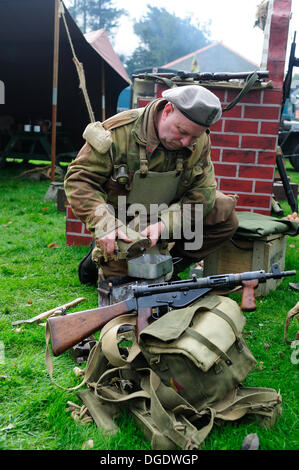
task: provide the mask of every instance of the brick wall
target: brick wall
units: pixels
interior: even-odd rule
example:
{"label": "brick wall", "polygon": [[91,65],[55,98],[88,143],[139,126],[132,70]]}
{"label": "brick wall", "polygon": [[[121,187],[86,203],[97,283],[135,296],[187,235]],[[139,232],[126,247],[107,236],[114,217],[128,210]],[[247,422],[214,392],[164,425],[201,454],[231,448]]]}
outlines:
{"label": "brick wall", "polygon": [[87,246],[91,244],[92,240],[92,236],[90,232],[86,230],[85,225],[79,220],[76,217],[73,213],[70,206],[68,204],[66,207],[66,244],[69,246],[76,245],[74,246],[79,246],[83,245]]}
{"label": "brick wall", "polygon": [[[272,89],[264,89],[260,90],[252,90],[231,110],[223,113],[222,119],[211,128],[212,150],[211,154],[214,165],[218,188],[225,193],[234,193],[239,195],[237,209],[256,212],[269,215],[271,211],[271,199],[275,165],[280,111],[281,91]],[[224,106],[234,99],[239,91],[225,90],[212,90],[219,98]]]}
{"label": "brick wall", "polygon": [[[275,165],[283,81],[291,5],[291,0],[272,0],[271,7],[271,16],[267,36],[267,47],[266,68],[269,72],[273,87],[261,89],[252,90],[231,110],[223,113],[222,119],[211,128],[212,150],[212,155],[218,187],[222,192],[238,194],[238,201],[237,210],[244,211],[252,211],[267,215],[271,214],[271,199]],[[83,225],[73,215],[69,207],[67,211],[66,233],[67,245],[89,245],[92,238]],[[235,98],[239,91],[228,88],[209,88],[218,96],[224,107]],[[163,87],[157,85],[157,97],[161,95]]]}

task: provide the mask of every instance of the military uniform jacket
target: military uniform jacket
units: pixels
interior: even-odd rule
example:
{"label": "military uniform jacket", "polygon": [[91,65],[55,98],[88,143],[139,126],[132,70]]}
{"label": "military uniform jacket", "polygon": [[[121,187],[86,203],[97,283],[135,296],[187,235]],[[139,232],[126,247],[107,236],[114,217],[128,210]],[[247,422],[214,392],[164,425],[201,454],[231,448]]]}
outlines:
{"label": "military uniform jacket", "polygon": [[161,144],[156,133],[156,117],[158,112],[167,102],[163,99],[156,99],[144,108],[125,111],[110,118],[102,123],[104,129],[110,132],[111,139],[108,150],[103,145],[99,152],[90,142],[86,141],[74,161],[69,165],[65,180],[65,187],[66,195],[74,213],[96,237],[100,237],[111,230],[104,229],[103,218],[107,220],[113,217],[117,227],[123,224],[116,217],[98,210],[106,203],[116,208],[118,195],[128,196],[130,190],[129,186],[125,187],[113,181],[113,173],[118,165],[126,164],[130,178],[140,167],[140,154],[146,155],[149,171],[158,172],[168,172],[177,168],[178,159],[181,163],[181,169],[179,182],[176,194],[167,211],[162,214],[161,218],[166,225],[171,238],[175,224],[179,222],[177,218],[181,217],[180,212],[172,209],[183,204],[203,204],[203,217],[209,214],[215,204],[216,184],[214,170],[210,155],[210,142],[209,129],[201,135],[193,146],[174,151],[167,150]]}

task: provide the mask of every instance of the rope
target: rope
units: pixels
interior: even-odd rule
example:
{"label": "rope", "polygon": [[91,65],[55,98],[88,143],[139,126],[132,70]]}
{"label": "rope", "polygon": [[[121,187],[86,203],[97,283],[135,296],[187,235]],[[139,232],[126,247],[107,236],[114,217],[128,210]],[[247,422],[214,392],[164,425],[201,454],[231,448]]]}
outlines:
{"label": "rope", "polygon": [[72,52],[73,56],[73,61],[76,67],[79,79],[79,87],[82,90],[87,108],[90,120],[90,122],[95,122],[95,118],[94,115],[89,98],[86,86],[85,74],[84,70],[83,65],[78,59],[76,55],[70,34],[67,24],[65,16],[64,8],[62,3],[60,1],[60,10],[59,12],[62,17],[65,27],[68,38]]}

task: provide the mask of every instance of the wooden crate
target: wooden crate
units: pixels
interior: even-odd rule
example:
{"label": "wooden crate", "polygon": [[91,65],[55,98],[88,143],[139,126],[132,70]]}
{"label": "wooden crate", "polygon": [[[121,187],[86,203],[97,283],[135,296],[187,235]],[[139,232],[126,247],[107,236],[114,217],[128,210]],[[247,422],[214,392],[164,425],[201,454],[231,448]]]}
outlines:
{"label": "wooden crate", "polygon": [[[257,271],[262,269],[267,272],[271,272],[271,265],[278,262],[281,270],[284,270],[285,264],[286,240],[286,236],[282,234],[273,234],[257,239],[247,239],[234,237],[233,241],[228,241],[218,250],[204,259],[204,276],[208,276],[216,274],[237,273],[249,271]],[[271,279],[264,283],[260,283],[256,291],[256,296],[264,295],[271,290],[275,290],[278,285],[282,282],[282,279],[275,280]]]}

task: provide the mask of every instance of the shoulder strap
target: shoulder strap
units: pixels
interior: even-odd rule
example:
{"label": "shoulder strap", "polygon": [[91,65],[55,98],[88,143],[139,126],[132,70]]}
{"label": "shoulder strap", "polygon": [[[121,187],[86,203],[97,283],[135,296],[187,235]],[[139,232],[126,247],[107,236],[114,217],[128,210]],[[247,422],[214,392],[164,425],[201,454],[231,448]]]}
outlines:
{"label": "shoulder strap", "polygon": [[240,92],[236,97],[231,103],[229,103],[227,107],[223,109],[223,112],[228,111],[234,107],[241,99],[244,95],[248,93],[248,92],[253,86],[259,78],[258,74],[255,72],[251,73],[253,74],[248,75],[248,76],[244,85],[244,86]]}
{"label": "shoulder strap", "polygon": [[136,314],[130,314],[117,317],[106,324],[101,331],[100,340],[102,344],[102,350],[111,365],[115,366],[113,367],[123,366],[133,361],[141,351],[137,343],[136,336],[134,334],[134,340],[132,345],[130,348],[128,356],[125,358],[121,355],[118,346],[118,331],[121,326],[125,326],[129,325],[136,326]]}
{"label": "shoulder strap", "polygon": [[46,347],[45,360],[47,368],[51,381],[58,387],[66,391],[71,391],[76,390],[83,386],[86,382],[87,380],[85,376],[83,380],[78,386],[68,388],[60,385],[53,379],[53,364],[49,348],[50,335],[50,331],[47,322],[46,327],[46,334],[45,332],[46,338]]}
{"label": "shoulder strap", "polygon": [[103,127],[107,130],[111,130],[118,127],[128,124],[137,120],[140,115],[141,113],[142,115],[143,110],[141,107],[140,109],[128,110],[119,113],[114,115],[107,119],[102,123]]}
{"label": "shoulder strap", "polygon": [[[292,341],[288,340],[287,337],[287,331],[289,327],[290,323],[293,318],[294,317],[298,315],[298,319],[299,317],[299,302],[297,302],[297,303],[287,314],[287,315],[284,328],[284,339],[285,343],[291,345],[292,343]],[[299,330],[296,335],[296,340],[298,340],[299,338]]]}

